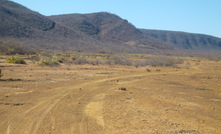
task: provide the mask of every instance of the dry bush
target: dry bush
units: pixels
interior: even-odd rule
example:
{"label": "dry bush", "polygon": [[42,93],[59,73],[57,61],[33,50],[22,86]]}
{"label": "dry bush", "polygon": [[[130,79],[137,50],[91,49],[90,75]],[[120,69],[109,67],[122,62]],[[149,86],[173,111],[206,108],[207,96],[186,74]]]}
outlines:
{"label": "dry bush", "polygon": [[102,61],[98,60],[93,60],[88,63],[94,65],[99,65],[104,64]]}
{"label": "dry bush", "polygon": [[172,67],[178,64],[182,64],[184,61],[185,60],[170,57],[164,56],[158,56],[160,57],[155,57],[147,60],[146,63],[148,65],[156,67],[164,67],[164,66],[168,67]]}
{"label": "dry bush", "polygon": [[32,54],[36,53],[35,50],[36,49],[29,44],[25,44],[18,41],[8,40],[5,39],[5,40],[0,41],[0,53],[8,55],[23,54],[21,55],[26,54]]}
{"label": "dry bush", "polygon": [[89,62],[87,59],[83,58],[78,58],[74,60],[73,63],[78,65],[82,65],[90,63]]}
{"label": "dry bush", "polygon": [[50,60],[43,60],[39,62],[37,62],[37,65],[48,66],[58,66],[60,64],[58,62]]}
{"label": "dry bush", "polygon": [[185,60],[176,58],[165,56],[160,56],[158,57],[152,57],[144,61],[135,61],[134,64],[135,67],[140,67],[150,65],[148,66],[161,67],[165,67],[163,66],[170,67],[176,67],[177,64],[181,64],[185,62],[183,61]]}
{"label": "dry bush", "polygon": [[208,59],[212,61],[216,61],[217,62],[221,60],[221,56],[209,56]]}
{"label": "dry bush", "polygon": [[106,64],[111,65],[119,65],[132,66],[133,64],[133,62],[129,59],[125,57],[119,56],[112,56],[114,57],[110,57],[110,58],[107,62],[106,60]]}
{"label": "dry bush", "polygon": [[139,67],[147,66],[147,62],[145,61],[136,61],[135,60],[134,65],[136,68]]}

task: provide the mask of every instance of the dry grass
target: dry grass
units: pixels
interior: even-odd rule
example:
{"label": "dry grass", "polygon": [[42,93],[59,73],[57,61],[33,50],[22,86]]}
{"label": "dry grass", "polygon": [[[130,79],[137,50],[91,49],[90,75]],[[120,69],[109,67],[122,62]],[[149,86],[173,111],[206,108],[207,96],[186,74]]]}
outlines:
{"label": "dry grass", "polygon": [[[134,66],[116,65],[113,66],[103,65],[96,66],[88,64],[81,65],[60,63],[60,66],[54,67],[46,66],[42,67],[37,65],[25,56],[23,58],[27,60],[27,65],[21,65],[5,63],[8,56],[1,56],[0,61],[1,70],[5,73],[0,82],[0,121],[0,132],[5,133],[9,132],[14,134],[25,133],[59,133],[63,132],[67,134],[72,133],[90,132],[110,134],[117,133],[126,133],[130,134],[135,133],[162,133],[169,134],[186,133],[217,134],[221,133],[220,125],[221,109],[221,76],[221,62],[213,61],[202,59],[187,58],[179,69],[165,66],[161,67],[155,67],[151,66],[135,68]],[[87,61],[97,60],[88,56]],[[130,59],[137,60],[136,58],[128,58]],[[106,60],[109,58],[104,58],[101,60]]]}

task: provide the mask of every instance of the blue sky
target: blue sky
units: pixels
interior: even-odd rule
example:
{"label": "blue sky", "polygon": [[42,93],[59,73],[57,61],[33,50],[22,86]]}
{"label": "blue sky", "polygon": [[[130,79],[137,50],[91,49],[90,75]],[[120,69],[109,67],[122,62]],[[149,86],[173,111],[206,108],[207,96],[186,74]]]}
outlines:
{"label": "blue sky", "polygon": [[72,13],[88,13],[104,11],[116,14],[125,19],[126,19],[134,25],[139,28],[152,29],[164,30],[181,31],[195,33],[199,33],[211,35],[218,37],[221,37],[221,0],[11,0],[21,4],[33,10],[45,15],[52,15]]}

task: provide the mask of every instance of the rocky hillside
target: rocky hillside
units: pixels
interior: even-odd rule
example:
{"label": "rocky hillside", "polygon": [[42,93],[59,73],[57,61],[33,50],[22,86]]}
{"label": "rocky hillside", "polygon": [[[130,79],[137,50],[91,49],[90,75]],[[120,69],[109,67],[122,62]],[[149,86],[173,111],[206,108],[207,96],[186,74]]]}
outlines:
{"label": "rocky hillside", "polygon": [[9,48],[14,47],[17,51],[19,46],[23,48],[32,48],[54,50],[63,50],[91,52],[107,52],[112,53],[116,52],[137,53],[145,53],[151,51],[154,49],[162,49],[173,48],[167,43],[161,42],[161,41],[148,36],[143,33],[128,22],[115,15],[107,13],[97,13],[80,15],[80,14],[63,15],[47,17],[31,10],[19,4],[9,1],[5,0],[1,0],[0,3],[0,39],[1,37],[0,44],[1,52],[3,52]]}
{"label": "rocky hillside", "polygon": [[[100,44],[96,40],[86,35],[79,31],[76,31],[65,26],[61,24],[58,24],[47,17],[31,10],[19,4],[9,1],[5,0],[1,0],[0,3],[0,40],[0,50],[3,51],[3,46],[6,44],[10,45],[10,47],[17,44],[23,44],[22,47],[31,45],[34,47],[41,49],[57,49],[61,50],[73,48],[79,49],[82,46],[88,46],[88,42],[91,42],[91,44]],[[16,41],[20,43],[7,43],[10,42],[16,42]],[[17,46],[14,47],[17,48]]]}
{"label": "rocky hillside", "polygon": [[30,10],[25,7],[9,1],[3,1],[0,1],[0,25],[1,23],[0,30],[0,36],[3,37],[29,37],[35,34],[36,35],[41,31],[47,31],[52,29],[55,27],[55,23],[46,17]]}
{"label": "rocky hillside", "polygon": [[197,50],[217,50],[217,48],[220,52],[221,48],[221,38],[219,38],[207,35],[199,34],[188,33],[182,32],[167,31],[155,30],[151,30],[141,29],[141,31],[149,36],[151,36],[162,41],[170,43],[177,47],[182,49]]}
{"label": "rocky hillside", "polygon": [[0,53],[4,53],[10,49],[16,50],[16,53],[23,53],[32,52],[36,50],[48,50],[52,51],[56,50],[63,51],[92,52],[113,53],[148,53],[165,54],[176,52],[177,49],[181,50],[185,49],[190,50],[205,50],[209,49],[220,50],[221,46],[221,39],[205,35],[181,33],[182,32],[176,32],[158,31],[138,29],[129,22],[113,14],[105,12],[86,14],[72,14],[49,16],[45,16],[31,10],[19,4],[6,0],[0,0]]}
{"label": "rocky hillside", "polygon": [[50,16],[50,17],[53,21],[58,22],[78,31],[80,31],[90,36],[99,40],[106,41],[114,43],[118,43],[125,44],[132,46],[143,47],[151,49],[155,48],[162,49],[168,48],[172,48],[169,44],[169,43],[162,42],[143,33],[126,20],[123,19],[116,15],[104,12],[99,12],[101,13],[81,14],[70,14],[64,15]]}

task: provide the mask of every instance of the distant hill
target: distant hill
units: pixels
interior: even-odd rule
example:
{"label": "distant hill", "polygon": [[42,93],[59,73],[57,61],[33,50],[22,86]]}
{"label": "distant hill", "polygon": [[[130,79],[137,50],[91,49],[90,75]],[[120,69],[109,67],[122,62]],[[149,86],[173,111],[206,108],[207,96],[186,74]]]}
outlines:
{"label": "distant hill", "polygon": [[15,49],[14,53],[23,53],[23,54],[36,51],[36,50],[63,51],[91,52],[108,53],[144,53],[167,54],[172,54],[181,50],[203,50],[211,49],[220,50],[221,47],[220,38],[204,35],[182,33],[178,32],[158,31],[138,29],[126,20],[123,19],[116,15],[106,12],[102,12],[87,14],[72,14],[49,16],[45,16],[40,14],[12,1],[4,0],[0,0],[0,53],[4,53]]}
{"label": "distant hill", "polygon": [[4,52],[7,48],[6,46],[10,47],[14,46],[15,49],[30,48],[42,49],[55,50],[63,50],[91,52],[107,52],[112,53],[116,52],[137,53],[144,53],[153,51],[149,49],[161,49],[172,48],[168,44],[147,36],[141,32],[132,25],[126,21],[115,15],[107,13],[98,13],[82,15],[77,14],[71,15],[64,15],[49,17],[42,15],[14,2],[9,1],[5,0],[1,0],[0,3],[0,39],[0,51]]}
{"label": "distant hill", "polygon": [[98,12],[100,13],[82,14],[70,14],[62,15],[50,16],[49,18],[56,22],[63,24],[68,27],[82,32],[92,37],[102,41],[108,41],[113,43],[117,43],[126,44],[131,46],[142,47],[150,49],[156,49],[154,48],[162,49],[166,49],[170,48],[171,50],[172,46],[168,43],[166,43],[146,35],[139,30],[126,20],[123,19],[116,15],[110,13],[102,12]]}
{"label": "distant hill", "polygon": [[38,32],[43,31],[47,31],[52,29],[55,27],[55,23],[46,17],[43,16],[38,13],[31,11],[25,7],[9,1],[1,0],[0,3],[0,17],[1,15],[0,22],[1,26],[0,27],[0,33],[1,37],[29,37],[35,34],[36,35],[38,35]]}
{"label": "distant hill", "polygon": [[220,51],[221,49],[221,38],[219,38],[207,35],[201,34],[197,34],[182,32],[168,31],[156,30],[152,30],[140,29],[141,31],[149,36],[151,36],[162,41],[170,43],[177,47],[181,49],[194,50],[205,50],[203,51],[210,50],[216,50]]}
{"label": "distant hill", "polygon": [[[23,44],[18,46],[26,47],[32,46],[37,49],[66,50],[70,49],[75,50],[81,49],[81,46],[85,46],[85,50],[88,46],[88,42],[93,45],[92,47],[96,47],[96,45],[99,45],[99,42],[92,38],[86,35],[81,32],[68,28],[62,24],[58,24],[47,17],[31,10],[19,4],[10,1],[4,0],[0,0],[0,40],[0,50],[3,51],[6,49],[5,44],[10,44],[10,48],[14,44],[16,49],[19,44]],[[12,43],[17,41],[18,43]]]}

